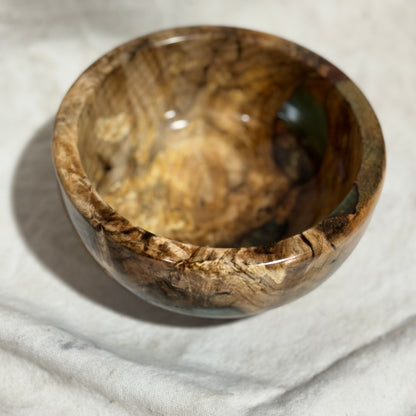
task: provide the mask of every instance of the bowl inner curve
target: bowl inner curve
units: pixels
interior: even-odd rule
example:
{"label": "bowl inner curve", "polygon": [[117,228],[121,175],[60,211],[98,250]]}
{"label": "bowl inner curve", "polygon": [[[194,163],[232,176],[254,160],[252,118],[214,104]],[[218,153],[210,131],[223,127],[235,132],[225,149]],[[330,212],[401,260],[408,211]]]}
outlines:
{"label": "bowl inner curve", "polygon": [[120,64],[102,82],[86,105],[80,118],[78,146],[84,168],[89,178],[105,201],[134,224],[153,233],[184,242],[217,247],[237,247],[267,244],[300,232],[315,224],[334,210],[352,188],[361,160],[360,134],[357,121],[348,103],[331,81],[321,76],[311,67],[249,33],[220,32],[196,36],[180,37],[155,44],[143,43],[141,47],[127,49],[120,57]]}

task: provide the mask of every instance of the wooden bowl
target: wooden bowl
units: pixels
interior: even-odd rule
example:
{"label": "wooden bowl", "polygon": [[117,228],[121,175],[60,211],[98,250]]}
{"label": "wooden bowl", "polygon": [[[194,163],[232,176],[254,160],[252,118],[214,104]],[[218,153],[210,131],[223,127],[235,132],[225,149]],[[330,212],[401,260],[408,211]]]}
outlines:
{"label": "wooden bowl", "polygon": [[168,309],[187,314],[211,317],[237,317],[257,313],[286,303],[312,290],[326,278],[345,260],[363,233],[382,187],[385,163],[384,141],[376,116],[364,96],[349,78],[323,58],[293,43],[271,35],[237,28],[200,26],[161,31],[129,42],[107,53],[84,72],[66,94],[56,117],[53,144],[55,166],[67,210],[82,240],[92,255],[112,277],[143,299]]}

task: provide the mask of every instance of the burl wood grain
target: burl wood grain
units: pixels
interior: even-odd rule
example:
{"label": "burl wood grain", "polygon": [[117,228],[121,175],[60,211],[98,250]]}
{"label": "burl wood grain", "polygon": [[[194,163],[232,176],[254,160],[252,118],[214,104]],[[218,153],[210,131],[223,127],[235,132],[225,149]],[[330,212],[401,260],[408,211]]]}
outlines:
{"label": "burl wood grain", "polygon": [[100,59],[82,75],[67,94],[58,113],[54,137],[54,158],[67,207],[75,225],[89,250],[111,275],[134,292],[154,303],[182,312],[207,316],[237,316],[258,312],[284,303],[312,289],[326,277],[345,259],[360,237],[380,191],[384,169],[384,145],[379,125],[369,104],[350,80],[327,61],[290,42],[257,32],[223,27],[196,27],[160,32],[125,44]]}

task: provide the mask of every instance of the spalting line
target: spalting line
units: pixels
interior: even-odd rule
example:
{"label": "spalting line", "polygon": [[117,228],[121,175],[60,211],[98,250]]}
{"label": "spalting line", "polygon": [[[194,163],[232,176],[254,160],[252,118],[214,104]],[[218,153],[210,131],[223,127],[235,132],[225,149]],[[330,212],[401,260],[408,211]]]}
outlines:
{"label": "spalting line", "polygon": [[313,247],[311,243],[305,236],[302,232],[300,235],[303,242],[309,246],[311,250],[313,258],[314,256],[315,258],[315,253]]}

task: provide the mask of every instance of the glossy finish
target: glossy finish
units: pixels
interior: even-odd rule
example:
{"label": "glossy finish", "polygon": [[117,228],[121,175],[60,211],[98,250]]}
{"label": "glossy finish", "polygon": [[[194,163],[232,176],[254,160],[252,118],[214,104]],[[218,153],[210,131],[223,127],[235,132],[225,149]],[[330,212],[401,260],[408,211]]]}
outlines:
{"label": "glossy finish", "polygon": [[85,245],[100,264],[119,282],[144,299],[172,310],[201,316],[232,317],[252,314],[286,303],[313,289],[334,271],[353,249],[363,232],[381,189],[385,163],[384,144],[380,128],[372,109],[358,88],[341,72],[325,60],[297,45],[276,37],[248,30],[219,27],[192,27],[159,32],[130,42],[108,53],[83,73],[64,98],[56,119],[53,148],[56,169],[68,212]]}

